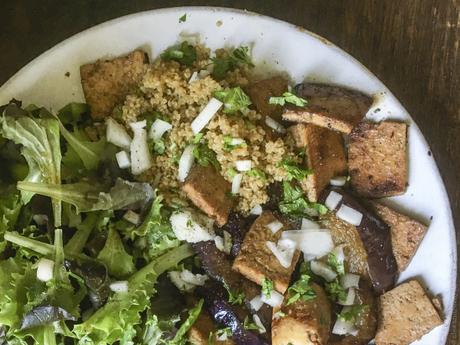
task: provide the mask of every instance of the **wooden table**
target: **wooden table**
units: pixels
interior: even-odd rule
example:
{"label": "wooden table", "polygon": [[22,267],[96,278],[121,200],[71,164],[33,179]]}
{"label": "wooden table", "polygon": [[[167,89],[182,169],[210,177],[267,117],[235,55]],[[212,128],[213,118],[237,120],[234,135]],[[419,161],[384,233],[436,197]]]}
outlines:
{"label": "wooden table", "polygon": [[[310,0],[270,1],[266,0],[252,1],[165,1],[131,0],[92,1],[88,0],[70,1],[44,0],[40,1],[28,0],[12,1],[4,0],[0,2],[1,19],[0,25],[0,85],[30,60],[62,40],[82,30],[112,18],[147,9],[189,5],[207,5],[243,8],[278,18],[304,27],[325,37],[354,56],[378,76],[398,98],[417,122],[430,145],[446,185],[450,198],[456,226],[460,225],[460,53],[460,0],[346,0]],[[459,320],[455,317],[448,345],[460,344],[460,339],[457,332],[460,326]]]}

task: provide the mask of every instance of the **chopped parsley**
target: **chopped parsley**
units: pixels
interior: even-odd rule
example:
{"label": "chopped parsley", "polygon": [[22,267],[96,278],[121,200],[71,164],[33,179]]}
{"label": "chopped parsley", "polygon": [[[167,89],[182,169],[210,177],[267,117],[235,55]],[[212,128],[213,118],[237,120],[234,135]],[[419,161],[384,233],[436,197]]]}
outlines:
{"label": "chopped parsley", "polygon": [[327,208],[323,205],[319,203],[309,202],[304,195],[303,191],[297,186],[293,186],[289,181],[283,181],[283,200],[279,203],[279,208],[281,212],[288,215],[297,216],[311,215],[313,212],[321,214],[327,213]]}
{"label": "chopped parsley", "polygon": [[219,338],[225,338],[225,339],[232,336],[232,331],[230,327],[225,327],[227,328],[220,329],[216,331],[216,336]]}
{"label": "chopped parsley", "polygon": [[192,45],[184,41],[178,46],[171,47],[167,49],[161,54],[161,58],[166,61],[169,61],[173,60],[178,62],[187,66],[191,66],[195,62],[197,57],[196,48]]}
{"label": "chopped parsley", "polygon": [[259,330],[259,326],[253,322],[249,321],[249,316],[246,316],[244,320],[243,325],[244,329],[249,330]]}
{"label": "chopped parsley", "polygon": [[165,115],[160,112],[156,111],[147,111],[142,113],[137,117],[138,122],[139,121],[146,120],[146,128],[150,128],[156,119],[160,119],[167,122],[170,122],[169,117]]}
{"label": "chopped parsley", "polygon": [[286,171],[287,175],[287,180],[290,181],[294,179],[299,181],[305,179],[308,175],[312,173],[312,171],[308,169],[304,169],[300,167],[295,163],[291,160],[287,159],[284,159],[278,164]]}
{"label": "chopped parsley", "polygon": [[278,311],[273,315],[275,319],[278,318],[282,318],[286,316],[286,312],[285,314],[284,312],[280,310]]}
{"label": "chopped parsley", "polygon": [[366,305],[354,305],[347,308],[345,308],[337,315],[338,319],[342,320],[342,321],[355,323],[356,321],[359,317],[362,312],[368,308],[368,306]]}
{"label": "chopped parsley", "polygon": [[254,66],[252,62],[251,57],[249,53],[249,48],[246,46],[240,46],[242,47],[236,48],[225,56],[220,57],[216,57],[212,59],[213,63],[213,70],[212,75],[214,79],[220,80],[224,78],[228,72],[232,70],[241,65],[247,65],[251,67]]}
{"label": "chopped parsley", "polygon": [[237,112],[246,110],[251,103],[250,99],[239,86],[232,88],[226,88],[222,90],[216,91],[213,93],[214,97],[224,103],[223,112],[227,114],[233,114]]}
{"label": "chopped parsley", "polygon": [[206,143],[197,143],[193,150],[193,155],[199,165],[206,167],[211,165],[218,170],[220,170],[220,165],[218,161],[217,162],[216,153],[212,150],[210,149]]}
{"label": "chopped parsley", "polygon": [[300,278],[290,287],[288,289],[288,299],[286,305],[289,305],[299,300],[304,301],[313,300],[316,296],[315,292],[310,284],[310,276],[307,274],[301,274]]}
{"label": "chopped parsley", "polygon": [[233,168],[229,168],[227,171],[227,175],[231,178],[232,178],[237,174],[239,173]]}
{"label": "chopped parsley", "polygon": [[262,288],[261,290],[264,295],[268,298],[270,298],[271,294],[272,290],[273,292],[274,286],[273,281],[265,277],[262,282]]}
{"label": "chopped parsley", "polygon": [[187,18],[187,14],[185,12],[179,19],[179,23],[181,23],[186,22]]}
{"label": "chopped parsley", "polygon": [[269,102],[269,104],[272,104],[284,106],[286,103],[290,103],[300,107],[303,107],[308,103],[306,99],[301,98],[290,92],[285,92],[281,95],[283,96],[275,97],[270,97]]}
{"label": "chopped parsley", "polygon": [[235,144],[235,141],[233,137],[228,135],[225,135],[224,138],[224,144],[223,149],[226,151],[232,151],[233,149],[246,146],[246,143],[243,141],[240,143]]}
{"label": "chopped parsley", "polygon": [[333,254],[332,252],[328,254],[327,259],[327,264],[339,275],[344,275],[345,273],[344,263],[339,261],[337,257],[334,253]]}
{"label": "chopped parsley", "polygon": [[150,151],[154,154],[163,155],[165,152],[165,144],[163,139],[160,139],[156,140],[151,140],[149,141],[149,145]]}
{"label": "chopped parsley", "polygon": [[325,284],[325,288],[326,292],[330,299],[336,302],[339,301],[345,301],[347,298],[347,293],[346,291],[339,282],[338,279],[333,280],[335,281],[327,282]]}
{"label": "chopped parsley", "polygon": [[223,284],[228,293],[228,298],[229,298],[228,302],[233,305],[239,305],[243,303],[245,298],[245,294],[243,292],[239,291],[232,291],[228,284],[224,282],[224,284]]}
{"label": "chopped parsley", "polygon": [[193,140],[192,143],[194,144],[198,144],[200,143],[202,139],[204,134],[203,133],[199,133],[195,135]]}
{"label": "chopped parsley", "polygon": [[264,180],[268,179],[265,173],[265,172],[260,169],[256,168],[252,168],[254,169],[251,169],[246,173],[248,176],[260,178]]}

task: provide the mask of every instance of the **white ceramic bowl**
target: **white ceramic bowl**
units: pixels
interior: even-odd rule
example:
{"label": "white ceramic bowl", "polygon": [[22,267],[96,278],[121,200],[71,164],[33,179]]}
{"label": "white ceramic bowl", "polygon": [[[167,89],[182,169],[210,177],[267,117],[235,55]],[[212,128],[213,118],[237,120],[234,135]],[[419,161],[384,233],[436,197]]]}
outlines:
{"label": "white ceramic bowl", "polygon": [[[409,268],[401,275],[400,282],[412,277],[419,277],[434,295],[441,294],[445,310],[445,321],[443,326],[436,328],[416,344],[436,345],[445,343],[453,308],[456,272],[456,248],[455,233],[448,198],[434,160],[428,153],[430,149],[419,129],[407,112],[386,87],[360,63],[325,39],[298,27],[275,19],[244,11],[220,8],[192,7],[188,8],[174,8],[138,13],[107,22],[80,33],[64,41],[32,61],[0,88],[0,105],[14,98],[56,110],[71,101],[84,101],[80,83],[79,66],[102,57],[118,56],[140,47],[146,49],[154,59],[164,49],[180,40],[180,34],[199,34],[203,43],[214,49],[224,46],[253,45],[253,56],[259,72],[286,72],[294,82],[309,80],[321,81],[348,86],[377,96],[378,101],[368,113],[368,118],[378,120],[389,118],[403,120],[410,123],[409,136],[409,186],[405,195],[391,199],[390,202],[431,224],[429,230]],[[179,23],[179,19],[186,12],[187,18],[186,23]]]}

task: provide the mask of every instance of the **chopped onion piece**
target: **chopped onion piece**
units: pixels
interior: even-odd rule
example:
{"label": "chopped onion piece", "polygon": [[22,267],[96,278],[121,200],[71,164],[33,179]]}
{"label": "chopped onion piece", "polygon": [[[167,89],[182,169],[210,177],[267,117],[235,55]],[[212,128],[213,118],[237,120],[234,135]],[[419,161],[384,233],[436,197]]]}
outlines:
{"label": "chopped onion piece", "polygon": [[147,141],[147,132],[138,122],[131,124],[132,129],[133,127],[134,136],[130,146],[131,157],[131,171],[133,175],[138,175],[147,170],[152,166],[152,160],[150,152]]}
{"label": "chopped onion piece", "polygon": [[198,76],[198,72],[194,71],[191,76],[188,82],[190,84],[198,80],[199,79]]}
{"label": "chopped onion piece", "polygon": [[131,165],[131,163],[129,155],[126,151],[123,150],[116,153],[116,158],[118,165],[121,169],[125,169],[130,167]]}
{"label": "chopped onion piece", "polygon": [[214,117],[218,110],[222,107],[223,103],[215,98],[211,98],[211,99],[208,103],[195,119],[192,121],[191,126],[192,130],[195,134],[199,133],[202,129],[206,127],[210,120]]}
{"label": "chopped onion piece", "polygon": [[128,281],[118,281],[111,283],[109,286],[110,290],[111,290],[114,292],[123,293],[128,292]]}
{"label": "chopped onion piece", "polygon": [[260,295],[256,295],[250,302],[251,308],[255,311],[257,312],[262,306],[264,302],[263,303],[262,298]]}
{"label": "chopped onion piece", "polygon": [[345,256],[344,251],[343,249],[344,245],[338,245],[330,252],[333,254],[334,254],[338,262],[341,264],[345,261]]}
{"label": "chopped onion piece", "polygon": [[160,119],[156,119],[152,124],[151,129],[150,127],[149,137],[155,141],[158,141],[162,137],[164,133],[172,129],[172,125],[169,123]]}
{"label": "chopped onion piece", "polygon": [[344,289],[355,288],[359,288],[360,275],[349,273],[347,273],[341,277],[340,280],[341,284]]}
{"label": "chopped onion piece", "polygon": [[224,237],[223,244],[223,252],[227,253],[225,254],[230,254],[232,247],[232,238],[230,233],[224,230],[223,233]]}
{"label": "chopped onion piece", "polygon": [[195,287],[195,285],[185,282],[181,277],[181,272],[177,271],[168,271],[168,276],[173,284],[181,291],[185,291],[188,292],[192,291]]}
{"label": "chopped onion piece", "polygon": [[298,249],[299,249],[305,254],[309,257],[314,258],[319,258],[327,254],[332,250],[334,246],[331,234],[328,230],[320,229],[316,230],[294,230],[284,231],[281,235],[281,239],[289,239],[295,242]]}
{"label": "chopped onion piece", "polygon": [[264,294],[262,292],[261,297],[262,302],[263,302],[269,305],[274,308],[279,306],[282,304],[284,297],[283,295],[274,290],[273,289],[270,293],[270,297],[268,297]]}
{"label": "chopped onion piece", "polygon": [[279,231],[279,230],[283,228],[283,223],[277,220],[271,222],[265,226],[274,234]]}
{"label": "chopped onion piece", "polygon": [[224,252],[224,241],[222,237],[217,235],[214,239],[215,244],[217,249],[220,251]]}
{"label": "chopped onion piece", "polygon": [[203,241],[213,241],[215,236],[213,228],[213,220],[201,214],[192,214],[192,212],[188,210],[183,210],[185,211],[176,212],[171,215],[170,220],[173,232],[179,240],[191,243],[195,243]]}
{"label": "chopped onion piece", "polygon": [[146,127],[147,123],[146,119],[141,121],[133,122],[129,124],[131,128],[134,132],[138,130],[144,129]]}
{"label": "chopped onion piece", "polygon": [[230,145],[235,146],[244,145],[246,143],[244,139],[238,138],[232,138],[230,141]]}
{"label": "chopped onion piece", "polygon": [[267,126],[268,126],[277,132],[281,133],[285,133],[286,131],[286,129],[279,123],[270,117],[268,116],[265,117],[265,122]]}
{"label": "chopped onion piece", "polygon": [[292,261],[296,247],[295,242],[289,239],[280,239],[276,245],[274,242],[268,241],[267,240],[266,245],[272,252],[283,267],[288,268],[291,266]]}
{"label": "chopped onion piece", "polygon": [[238,171],[242,172],[251,170],[252,166],[252,161],[250,160],[238,160],[235,162],[235,166]]}
{"label": "chopped onion piece", "polygon": [[332,178],[330,181],[330,185],[335,186],[343,186],[345,185],[347,181],[347,177],[345,176],[339,176]]}
{"label": "chopped onion piece", "polygon": [[109,116],[106,121],[106,135],[107,141],[115,145],[116,146],[121,147],[127,150],[129,150],[132,139],[131,138],[124,127]]}
{"label": "chopped onion piece", "polygon": [[261,334],[266,333],[266,329],[262,323],[258,315],[256,314],[254,314],[253,317],[253,319],[255,323],[258,328],[258,332]]}
{"label": "chopped onion piece", "polygon": [[195,147],[195,145],[188,145],[184,150],[179,160],[178,173],[178,180],[182,182],[184,182],[189,173],[194,161],[193,151]]}
{"label": "chopped onion piece", "polygon": [[324,263],[319,261],[314,260],[310,262],[310,266],[313,273],[324,278],[327,282],[331,282],[332,281],[337,277],[337,275],[329,266]]}
{"label": "chopped onion piece", "polygon": [[350,306],[354,304],[355,300],[355,294],[356,296],[355,289],[353,288],[349,288],[348,291],[346,299],[342,301],[343,300],[339,300],[337,303],[344,306]]}
{"label": "chopped onion piece", "polygon": [[343,198],[342,195],[334,191],[331,191],[325,201],[325,205],[328,209],[332,210],[336,210],[335,209],[342,199]]}
{"label": "chopped onion piece", "polygon": [[137,213],[131,210],[129,210],[123,215],[123,219],[124,219],[129,222],[135,225],[138,225],[140,222],[140,215]]}
{"label": "chopped onion piece", "polygon": [[45,214],[35,214],[37,215],[33,215],[32,218],[37,225],[46,225],[48,221],[48,216]]}
{"label": "chopped onion piece", "polygon": [[237,174],[233,177],[232,181],[232,185],[231,192],[235,195],[239,193],[241,183],[243,175],[241,174]]}
{"label": "chopped onion piece", "polygon": [[346,205],[342,204],[336,214],[337,217],[352,225],[359,226],[361,223],[363,216],[362,212],[357,211],[350,207]]}
{"label": "chopped onion piece", "polygon": [[251,209],[250,214],[254,215],[258,215],[262,214],[263,210],[261,206],[261,204],[260,206],[259,204],[255,206]]}
{"label": "chopped onion piece", "polygon": [[199,286],[203,286],[208,278],[208,275],[194,274],[190,271],[186,269],[183,269],[180,274],[180,278],[185,282],[194,285]]}
{"label": "chopped onion piece", "polygon": [[44,258],[42,258],[38,261],[37,266],[37,279],[41,281],[46,282],[52,279],[53,278],[54,262],[54,261]]}
{"label": "chopped onion piece", "polygon": [[301,230],[317,229],[321,229],[320,228],[319,224],[310,220],[306,218],[302,218],[301,226]]}
{"label": "chopped onion piece", "polygon": [[358,330],[351,321],[345,321],[339,318],[338,317],[333,327],[332,333],[338,335],[357,335],[358,331]]}

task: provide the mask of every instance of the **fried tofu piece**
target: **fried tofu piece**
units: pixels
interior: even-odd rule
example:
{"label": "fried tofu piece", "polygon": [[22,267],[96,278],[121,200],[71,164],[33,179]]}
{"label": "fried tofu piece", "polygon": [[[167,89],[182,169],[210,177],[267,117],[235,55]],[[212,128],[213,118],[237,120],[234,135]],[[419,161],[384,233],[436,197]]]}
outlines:
{"label": "fried tofu piece", "polygon": [[146,53],[140,50],[136,50],[125,56],[119,57],[109,60],[99,60],[93,63],[87,64],[80,67],[80,71],[82,86],[86,101],[90,107],[92,119],[101,120],[110,115],[115,106],[122,103],[127,94],[140,82],[145,72],[145,68],[148,63],[148,57]]}
{"label": "fried tofu piece", "polygon": [[431,300],[427,295],[423,288],[417,280],[412,280],[398,286],[392,290],[385,293],[379,299],[379,325],[375,339],[376,345],[408,345],[417,340],[443,322]]}
{"label": "fried tofu piece", "polygon": [[[205,312],[201,312],[201,313],[190,329],[188,333],[188,339],[191,344],[196,345],[207,345],[211,344],[226,345],[232,345],[236,343],[230,338],[226,340],[221,340],[217,341],[216,336],[217,327],[209,315]],[[210,339],[210,337],[212,331],[212,335]]]}
{"label": "fried tofu piece", "polygon": [[323,289],[317,284],[313,282],[312,287],[316,294],[316,297],[307,301],[299,300],[289,305],[283,304],[280,309],[286,316],[277,318],[276,315],[272,321],[272,345],[284,345],[288,344],[297,345],[324,345],[328,344],[331,326],[331,305]]}
{"label": "fried tofu piece", "polygon": [[379,198],[403,194],[406,190],[407,178],[407,124],[399,122],[384,121],[380,123],[370,123],[364,122],[355,127],[351,134],[348,149],[348,161],[352,187],[356,192],[362,196],[370,198]]}
{"label": "fried tofu piece", "polygon": [[318,201],[320,194],[329,183],[330,179],[336,176],[345,174],[347,170],[347,165],[343,140],[341,134],[321,127],[310,124],[298,124],[288,128],[298,148],[304,148],[306,154],[305,159],[307,167],[312,170],[312,174],[308,175],[306,180],[302,182],[302,187],[306,192],[309,200],[314,202]]}
{"label": "fried tofu piece", "polygon": [[270,230],[267,225],[275,221],[280,221],[269,211],[265,211],[257,218],[245,236],[241,249],[233,264],[232,268],[250,280],[262,286],[264,278],[270,279],[274,284],[274,288],[279,292],[283,294],[287,290],[292,272],[295,268],[299,255],[299,251],[295,251],[290,267],[286,268],[282,266],[278,260],[266,244],[267,241],[278,242],[282,232],[285,228],[285,226],[274,234]]}
{"label": "fried tofu piece", "polygon": [[348,134],[364,117],[373,103],[373,99],[369,96],[357,91],[336,86],[311,83],[304,83],[296,86],[296,92],[298,96],[303,98],[308,101],[307,105],[303,107],[287,107],[282,116],[284,120],[305,123],[310,123]]}
{"label": "fried tofu piece", "polygon": [[427,226],[407,216],[393,210],[386,206],[376,202],[372,202],[371,205],[375,213],[390,227],[393,252],[396,260],[399,272],[404,271],[407,267],[415,254],[427,231]]}
{"label": "fried tofu piece", "polygon": [[197,164],[192,168],[183,185],[182,189],[190,200],[208,216],[216,220],[217,224],[220,226],[224,225],[227,221],[233,203],[230,196],[231,186],[229,182],[215,170],[212,166],[204,167]]}
{"label": "fried tofu piece", "polygon": [[282,77],[278,76],[277,76],[261,80],[251,84],[245,88],[246,93],[248,94],[257,111],[264,116],[269,116],[277,121],[281,121],[282,107],[278,105],[270,104],[269,101],[270,97],[276,97],[282,95],[288,88],[288,81]]}

